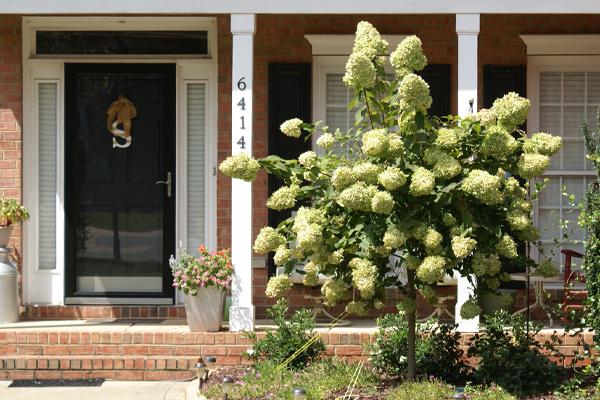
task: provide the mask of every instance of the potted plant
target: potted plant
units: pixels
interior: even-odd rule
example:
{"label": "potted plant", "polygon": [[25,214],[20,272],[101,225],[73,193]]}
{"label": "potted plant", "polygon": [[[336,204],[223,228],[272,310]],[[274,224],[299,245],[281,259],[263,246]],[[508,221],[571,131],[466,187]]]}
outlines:
{"label": "potted plant", "polygon": [[29,213],[26,207],[20,204],[14,199],[0,199],[0,247],[7,247],[12,232],[12,228],[15,224],[23,222],[29,219]]}
{"label": "potted plant", "polygon": [[170,263],[174,280],[173,286],[184,293],[187,320],[190,331],[195,332],[214,332],[219,330],[222,324],[224,301],[226,292],[231,286],[233,271],[230,250],[222,250],[214,252],[210,252],[202,245],[198,247],[199,257],[191,256],[180,244],[175,256],[171,256]]}

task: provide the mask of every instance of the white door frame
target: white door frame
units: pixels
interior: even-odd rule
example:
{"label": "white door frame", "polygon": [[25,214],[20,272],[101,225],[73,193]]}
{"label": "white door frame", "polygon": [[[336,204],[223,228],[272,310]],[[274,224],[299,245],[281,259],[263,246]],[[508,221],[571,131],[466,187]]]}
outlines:
{"label": "white door frame", "polygon": [[[216,18],[205,17],[24,17],[22,25],[23,66],[23,202],[31,212],[31,218],[23,227],[23,303],[27,305],[46,304],[59,305],[65,302],[64,204],[64,66],[66,62],[83,63],[176,63],[176,200],[176,244],[180,241],[185,243],[187,234],[186,145],[186,88],[189,83],[206,83],[206,160],[205,245],[209,248],[216,248],[216,183],[218,102],[217,97],[217,63]],[[35,32],[39,30],[206,30],[208,34],[208,51],[205,56],[165,55],[158,56],[138,55],[77,56],[48,56],[35,55]],[[57,87],[57,120],[56,243],[56,268],[52,270],[41,270],[39,266],[37,242],[39,237],[38,210],[38,129],[37,122],[38,100],[37,91],[39,83],[55,83]],[[165,304],[158,299],[137,299],[108,298],[94,299],[93,303],[116,304]]]}

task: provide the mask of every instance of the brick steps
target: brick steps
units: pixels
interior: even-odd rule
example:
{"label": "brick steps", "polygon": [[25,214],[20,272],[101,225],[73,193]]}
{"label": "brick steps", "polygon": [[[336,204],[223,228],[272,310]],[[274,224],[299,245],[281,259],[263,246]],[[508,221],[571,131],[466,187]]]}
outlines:
{"label": "brick steps", "polygon": [[177,380],[193,378],[196,373],[194,369],[196,357],[182,357],[156,356],[150,357],[128,356],[73,356],[69,355],[57,356],[25,356],[18,356],[0,357],[0,379],[67,379],[98,378],[122,380]]}

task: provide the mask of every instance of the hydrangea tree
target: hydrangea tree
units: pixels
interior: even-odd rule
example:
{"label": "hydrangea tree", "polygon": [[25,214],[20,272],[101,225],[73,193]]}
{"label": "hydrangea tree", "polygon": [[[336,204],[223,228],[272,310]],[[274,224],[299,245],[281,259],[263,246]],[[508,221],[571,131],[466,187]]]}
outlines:
{"label": "hydrangea tree", "polygon": [[[347,132],[331,131],[325,126],[292,119],[281,124],[282,134],[299,138],[302,130],[319,136],[317,144],[322,150],[305,152],[295,161],[272,156],[257,160],[243,153],[225,160],[220,166],[221,171],[230,177],[252,181],[260,168],[283,179],[285,185],[273,193],[266,203],[273,210],[293,209],[300,200],[311,206],[299,207],[297,214],[276,227],[264,227],[256,239],[253,249],[260,254],[275,252],[274,261],[288,273],[303,264],[304,284],[312,286],[319,284],[318,273],[331,277],[320,289],[328,306],[347,301],[346,312],[363,316],[372,308],[380,308],[384,305],[386,287],[396,286],[406,295],[402,305],[410,326],[409,353],[409,378],[415,377],[414,338],[417,291],[430,301],[435,301],[435,287],[444,277],[456,270],[463,276],[476,277],[479,288],[496,289],[504,277],[501,271],[502,259],[516,259],[518,241],[537,240],[539,233],[532,223],[527,183],[514,176],[527,180],[540,176],[550,164],[550,156],[560,149],[561,139],[545,133],[538,133],[529,138],[518,127],[525,122],[530,106],[529,101],[513,93],[495,101],[492,108],[465,118],[449,116],[442,119],[427,116],[432,100],[427,83],[417,73],[428,64],[417,36],[405,38],[388,57],[396,76],[388,80],[384,67],[388,52],[388,44],[370,23],[359,22],[353,50],[348,60],[343,81],[355,93],[349,107],[357,110],[355,126]],[[292,286],[287,274],[270,278],[266,294],[275,297],[283,296]],[[476,292],[461,309],[462,318],[469,319],[479,314]]]}

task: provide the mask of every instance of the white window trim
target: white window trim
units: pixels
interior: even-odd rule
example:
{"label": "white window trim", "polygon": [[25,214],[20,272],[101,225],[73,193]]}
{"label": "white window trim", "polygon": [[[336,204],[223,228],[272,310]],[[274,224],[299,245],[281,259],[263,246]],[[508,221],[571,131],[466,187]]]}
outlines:
{"label": "white window trim", "polygon": [[[187,230],[186,215],[187,211],[185,147],[186,129],[186,85],[193,82],[206,83],[206,164],[205,243],[208,248],[216,248],[216,200],[217,127],[218,109],[216,22],[215,18],[194,17],[130,17],[126,18],[112,17],[25,17],[22,24],[23,90],[23,202],[30,209],[32,217],[23,227],[23,303],[28,305],[39,304],[64,304],[65,298],[64,285],[65,279],[64,230],[64,130],[64,62],[99,63],[176,63],[176,169],[176,243],[186,240]],[[34,51],[35,31],[40,29],[81,30],[208,30],[208,53],[210,58],[194,56],[57,56],[35,56]],[[37,87],[40,82],[57,83],[57,143],[56,270],[39,270],[37,242],[38,233],[38,166]],[[175,303],[182,303],[179,295]],[[136,302],[140,299],[127,300]]]}
{"label": "white window trim", "polygon": [[[528,136],[540,131],[539,123],[540,103],[539,93],[540,89],[539,85],[541,72],[600,72],[600,55],[529,55],[527,66],[527,89],[528,97],[531,102],[531,107],[528,118],[527,129]],[[544,174],[544,176],[567,176],[571,175],[585,177],[589,176],[592,177],[596,176],[595,171],[550,171]],[[533,201],[533,221],[535,226],[539,226],[539,200]],[[537,246],[533,245],[532,248],[531,256],[535,261],[539,261],[539,255]],[[546,40],[550,42],[555,35],[546,35]],[[541,39],[536,38],[536,43],[540,43]],[[532,51],[537,52],[535,46]],[[524,41],[529,44],[524,37]],[[528,46],[528,54],[530,51]]]}

